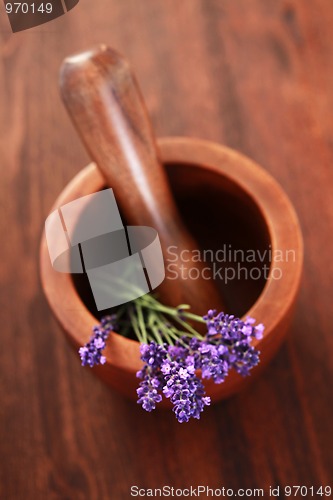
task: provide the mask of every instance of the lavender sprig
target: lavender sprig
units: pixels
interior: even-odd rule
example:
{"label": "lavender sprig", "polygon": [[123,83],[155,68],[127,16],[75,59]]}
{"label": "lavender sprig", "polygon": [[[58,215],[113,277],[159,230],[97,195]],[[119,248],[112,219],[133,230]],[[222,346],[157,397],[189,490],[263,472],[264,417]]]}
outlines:
{"label": "lavender sprig", "polygon": [[[145,295],[123,307],[117,314],[103,318],[100,325],[95,327],[90,341],[79,350],[82,365],[93,366],[97,364],[104,364],[106,360],[102,353],[111,330],[118,330],[121,334],[124,328],[131,326],[140,343],[140,351],[143,367],[136,375],[141,380],[137,390],[138,402],[144,410],[151,412],[162,400],[163,396],[171,401],[178,422],[187,422],[192,418],[199,419],[204,407],[210,405],[210,398],[206,396],[204,386],[200,378],[211,379],[218,384],[223,383],[232,368],[243,376],[249,375],[252,368],[258,364],[260,352],[252,344],[252,340],[262,338],[264,330],[263,324],[255,325],[255,319],[248,317],[244,321],[231,315],[211,310],[203,317],[190,313],[188,305],[184,304],[174,308],[163,305],[150,295]],[[202,335],[194,328],[193,322],[205,323],[207,330],[206,335]]]}
{"label": "lavender sprig", "polygon": [[101,321],[100,325],[93,327],[93,334],[90,339],[84,346],[79,349],[79,353],[81,360],[82,366],[88,366],[92,367],[99,364],[105,365],[106,359],[102,352],[106,345],[107,340],[111,331],[117,329],[116,316],[117,315],[105,316]]}

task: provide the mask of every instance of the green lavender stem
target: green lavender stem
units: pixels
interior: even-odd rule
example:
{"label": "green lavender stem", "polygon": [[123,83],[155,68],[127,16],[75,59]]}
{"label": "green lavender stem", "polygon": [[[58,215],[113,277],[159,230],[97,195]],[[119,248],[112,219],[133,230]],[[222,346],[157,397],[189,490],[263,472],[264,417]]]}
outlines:
{"label": "green lavender stem", "polygon": [[[196,337],[202,339],[202,335],[188,322],[205,323],[205,320],[200,316],[189,311],[190,307],[188,304],[181,304],[176,308],[165,305],[161,303],[151,294],[146,294],[142,295],[142,290],[135,286],[118,278],[114,278],[111,284],[119,288],[118,293],[124,301],[130,301],[119,308],[116,314],[120,329],[119,334],[128,335],[129,326],[131,326],[139,342],[147,343],[153,340],[162,343],[165,341],[169,344],[179,341],[182,336]],[[110,282],[100,284],[101,289],[106,289],[110,287]],[[136,300],[130,300],[134,295],[140,295]]]}

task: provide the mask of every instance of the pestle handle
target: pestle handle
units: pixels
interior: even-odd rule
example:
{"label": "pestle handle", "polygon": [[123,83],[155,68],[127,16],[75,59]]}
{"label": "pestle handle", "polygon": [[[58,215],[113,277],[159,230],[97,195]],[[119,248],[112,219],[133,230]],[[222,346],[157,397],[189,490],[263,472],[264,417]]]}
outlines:
{"label": "pestle handle", "polygon": [[[177,245],[180,254],[183,249],[190,250],[198,248],[181,221],[169,187],[165,171],[159,161],[154,136],[148,115],[136,81],[126,60],[113,50],[103,45],[91,50],[65,59],[60,72],[60,84],[62,97],[77,130],[91,157],[103,174],[108,185],[113,188],[117,201],[128,224],[153,226],[158,232],[164,256],[167,256],[168,247]],[[158,290],[166,304],[176,305],[187,302],[196,313],[204,313],[209,308],[221,309],[221,301],[212,281],[183,279],[173,280],[167,278]],[[179,258],[176,265],[182,265]],[[200,263],[193,263],[197,268]]]}

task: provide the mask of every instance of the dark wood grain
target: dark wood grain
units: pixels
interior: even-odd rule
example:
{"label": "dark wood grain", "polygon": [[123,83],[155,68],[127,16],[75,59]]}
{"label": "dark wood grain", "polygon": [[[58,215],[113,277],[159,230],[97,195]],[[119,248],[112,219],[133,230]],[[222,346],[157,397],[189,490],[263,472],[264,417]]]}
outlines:
{"label": "dark wood grain", "polygon": [[[198,484],[239,488],[292,484],[327,485],[333,477],[332,392],[333,358],[332,322],[333,146],[333,44],[332,40],[333,6],[331,0],[296,1],[226,0],[138,1],[82,0],[72,12],[42,27],[12,35],[1,3],[0,18],[1,55],[0,60],[1,256],[1,366],[0,497],[6,499],[128,499],[131,483],[150,488],[168,484],[179,487]],[[76,353],[71,351],[43,296],[38,277],[38,248],[43,222],[60,190],[88,160],[60,102],[57,86],[58,69],[64,56],[103,41],[116,47],[132,61],[158,135],[192,135],[224,143],[249,155],[277,178],[292,199],[300,217],[305,243],[305,267],[299,302],[290,337],[265,374],[241,395],[207,410],[200,421],[180,426],[169,413],[146,414],[132,403],[118,397],[79,364]]]}

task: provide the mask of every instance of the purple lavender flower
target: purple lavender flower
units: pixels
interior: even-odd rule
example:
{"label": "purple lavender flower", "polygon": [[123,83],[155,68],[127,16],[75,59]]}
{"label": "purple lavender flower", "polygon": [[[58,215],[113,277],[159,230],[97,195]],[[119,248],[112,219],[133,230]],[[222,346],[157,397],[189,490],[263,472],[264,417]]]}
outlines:
{"label": "purple lavender flower", "polygon": [[205,406],[210,405],[210,398],[205,396],[205,390],[203,384],[196,374],[196,370],[201,369],[201,375],[203,379],[212,379],[216,383],[223,383],[231,368],[244,376],[248,375],[252,367],[256,366],[259,361],[259,352],[251,344],[253,338],[262,338],[264,328],[262,324],[254,326],[255,320],[249,317],[244,321],[229,315],[210,310],[204,318],[207,324],[207,334],[203,339],[183,336],[173,345],[159,345],[154,342],[140,345],[141,359],[145,363],[143,369],[136,375],[143,379],[137,391],[139,397],[138,401],[146,411],[151,411],[162,398],[161,393],[173,403],[173,410],[179,422],[187,422],[192,418],[199,418]]}
{"label": "purple lavender flower", "polygon": [[213,378],[214,382],[218,384],[224,382],[225,378],[228,374],[229,370],[228,354],[229,352],[227,347],[223,345],[214,345],[208,342],[203,342],[199,349],[201,356],[201,361],[202,379],[208,379]]}
{"label": "purple lavender flower", "polygon": [[141,370],[137,372],[137,377],[142,379],[137,390],[138,398],[138,404],[141,404],[143,409],[150,412],[156,408],[156,404],[162,400],[162,396],[160,392],[163,388],[163,372],[161,371],[161,367],[166,358],[167,354],[166,346],[162,346],[154,342],[150,342],[150,344],[140,344],[141,359],[145,364]]}
{"label": "purple lavender flower", "polygon": [[150,342],[150,344],[146,344],[142,343],[140,346],[141,360],[145,363],[150,367],[155,370],[160,367],[165,358],[167,354],[166,345],[162,346],[154,342]]}
{"label": "purple lavender flower", "polygon": [[[141,343],[140,348],[141,359],[143,363],[142,369],[137,372],[137,377],[141,379],[137,390],[138,402],[143,409],[150,412],[155,409],[157,404],[161,402],[163,396],[169,399],[173,406],[173,410],[177,419],[180,423],[187,422],[192,418],[199,419],[204,408],[210,404],[210,398],[206,396],[204,386],[199,376],[201,370],[201,379],[211,379],[218,384],[223,382],[232,368],[243,376],[249,375],[251,369],[259,363],[259,352],[252,344],[253,339],[259,339],[263,337],[264,327],[261,323],[255,326],[255,320],[248,316],[245,321],[222,312],[218,313],[214,310],[209,310],[207,315],[203,317],[207,326],[207,332],[205,336],[185,335],[181,337],[173,344],[160,344],[154,341],[147,343]],[[115,316],[103,317],[100,326],[94,327],[92,336],[88,343],[79,350],[82,365],[93,366],[97,364],[104,364],[106,360],[102,353],[111,329],[117,329]],[[180,306],[177,311],[179,317],[186,321],[186,306]],[[158,338],[163,338],[163,330],[159,330]],[[165,322],[164,326],[173,327]]]}
{"label": "purple lavender flower", "polygon": [[84,346],[79,349],[79,353],[81,360],[82,366],[88,366],[92,367],[99,364],[105,364],[106,360],[105,356],[102,355],[102,350],[104,349],[111,330],[116,330],[117,328],[115,314],[110,316],[105,316],[102,320],[99,326],[95,326],[93,329],[93,334],[88,342]]}
{"label": "purple lavender flower", "polygon": [[141,354],[141,358],[145,363],[143,369],[138,372],[137,376],[142,379],[137,390],[138,397],[138,402],[147,411],[151,411],[155,408],[157,403],[162,399],[161,391],[165,397],[170,399],[173,405],[173,410],[179,422],[187,422],[191,417],[196,418],[200,418],[200,414],[203,410],[205,405],[210,404],[210,398],[205,397],[205,391],[202,383],[195,374],[195,358],[191,355],[188,347],[180,344],[180,342],[174,346],[159,345],[154,342],[150,342],[150,344],[142,344],[140,348]]}
{"label": "purple lavender flower", "polygon": [[202,355],[201,361],[203,378],[213,378],[216,383],[222,382],[230,369],[233,368],[239,373],[244,376],[248,375],[251,369],[259,363],[259,356],[260,352],[254,348],[251,344],[253,338],[259,339],[263,338],[264,326],[260,324],[254,327],[255,319],[248,317],[243,321],[233,316],[222,313],[216,314],[216,311],[210,310],[204,318],[207,325],[207,344],[203,346],[199,349]]}
{"label": "purple lavender flower", "polygon": [[147,374],[144,378],[144,380],[140,382],[139,387],[137,391],[139,398],[137,402],[142,405],[142,408],[149,412],[156,408],[156,403],[159,403],[162,399],[162,395],[158,392],[158,388],[160,388],[160,382],[157,377],[152,377]]}
{"label": "purple lavender flower", "polygon": [[236,370],[240,374],[243,376],[249,375],[250,370],[259,363],[259,352],[254,347],[244,344],[240,344],[237,346],[235,346],[230,357],[232,357],[232,361],[230,362],[230,366]]}
{"label": "purple lavender flower", "polygon": [[[210,397],[205,397],[205,391],[202,383],[195,374],[194,364],[186,364],[186,362],[172,361],[164,363],[162,369],[165,374],[165,384],[163,388],[164,395],[171,400],[177,420],[181,423],[188,422],[191,417],[199,419],[205,405],[210,405]],[[164,368],[169,365],[167,370]]]}

